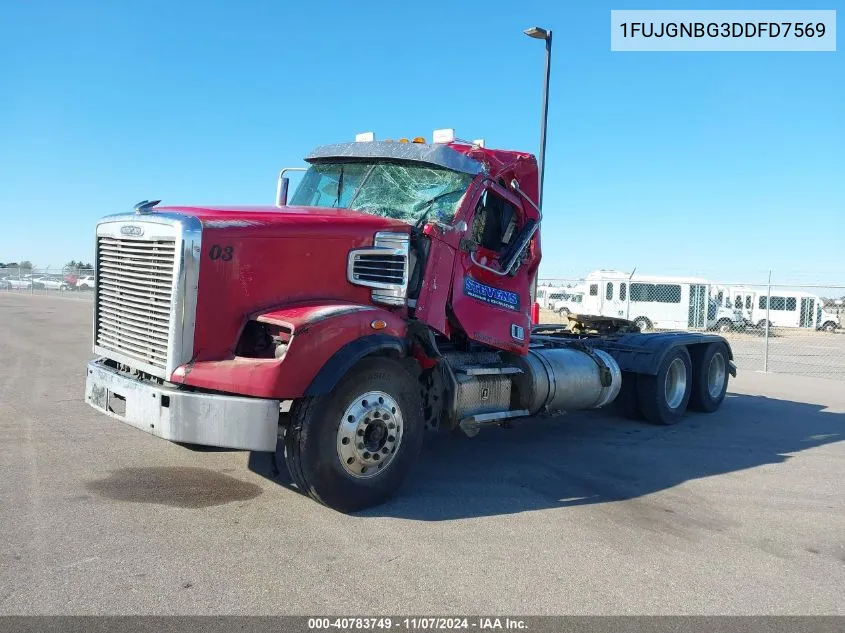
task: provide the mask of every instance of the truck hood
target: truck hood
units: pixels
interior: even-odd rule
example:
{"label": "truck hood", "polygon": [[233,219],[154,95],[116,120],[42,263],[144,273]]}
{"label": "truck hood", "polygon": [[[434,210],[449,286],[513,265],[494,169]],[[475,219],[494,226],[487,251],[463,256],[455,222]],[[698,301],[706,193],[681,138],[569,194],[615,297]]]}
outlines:
{"label": "truck hood", "polygon": [[199,219],[204,229],[225,229],[228,236],[260,234],[267,237],[288,237],[322,235],[341,236],[355,234],[372,236],[373,232],[389,230],[408,233],[410,225],[404,222],[351,210],[319,207],[289,206],[282,207],[268,206],[158,206],[151,215],[159,212],[187,215]]}
{"label": "truck hood", "polygon": [[180,215],[198,220],[202,224],[201,247],[193,252],[198,255],[193,360],[198,361],[233,357],[237,342],[247,320],[253,315],[269,309],[318,301],[356,305],[372,305],[371,288],[349,282],[349,253],[355,249],[372,247],[378,232],[399,232],[407,234],[413,228],[405,222],[349,210],[311,207],[181,206],[156,207],[151,213],[133,215],[133,220],[155,222],[156,214],[170,218]]}

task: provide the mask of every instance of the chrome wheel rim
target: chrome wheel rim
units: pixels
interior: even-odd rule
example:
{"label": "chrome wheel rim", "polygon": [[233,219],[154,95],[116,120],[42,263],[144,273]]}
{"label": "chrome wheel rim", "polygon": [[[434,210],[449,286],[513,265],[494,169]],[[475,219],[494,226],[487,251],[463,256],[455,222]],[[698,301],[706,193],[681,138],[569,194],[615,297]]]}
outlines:
{"label": "chrome wheel rim", "polygon": [[711,359],[708,369],[707,386],[710,397],[714,399],[718,398],[721,393],[724,384],[726,372],[726,364],[724,356],[720,353],[716,353]]}
{"label": "chrome wheel rim", "polygon": [[680,405],[686,392],[687,380],[687,374],[686,367],[681,358],[676,358],[671,362],[666,375],[665,384],[665,397],[667,405],[671,409],[677,409]]}
{"label": "chrome wheel rim", "polygon": [[337,451],[341,464],[346,472],[355,478],[370,478],[378,475],[388,468],[398,453],[403,434],[403,420],[398,403],[388,394],[378,391],[371,391],[360,395],[347,407],[340,422],[337,433]]}

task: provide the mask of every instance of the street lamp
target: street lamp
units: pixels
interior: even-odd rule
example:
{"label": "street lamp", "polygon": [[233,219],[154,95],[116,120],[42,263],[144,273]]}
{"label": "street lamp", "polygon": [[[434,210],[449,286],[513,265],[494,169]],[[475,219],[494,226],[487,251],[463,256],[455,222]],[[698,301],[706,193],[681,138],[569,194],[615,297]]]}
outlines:
{"label": "street lamp", "polygon": [[[543,112],[541,122],[539,164],[538,205],[542,210],[545,161],[546,137],[546,127],[548,112],[548,92],[550,75],[552,37],[552,31],[535,26],[524,30],[525,35],[535,39],[545,40],[546,55],[545,76],[543,92]],[[537,275],[535,275],[531,285],[532,321],[539,322],[539,311],[536,311]]]}
{"label": "street lamp", "polygon": [[541,122],[540,146],[539,161],[539,180],[538,205],[542,209],[546,140],[546,128],[548,113],[548,92],[550,76],[552,37],[552,31],[535,26],[524,30],[525,34],[532,38],[544,40],[546,45],[546,55],[545,76],[543,92],[543,112]]}

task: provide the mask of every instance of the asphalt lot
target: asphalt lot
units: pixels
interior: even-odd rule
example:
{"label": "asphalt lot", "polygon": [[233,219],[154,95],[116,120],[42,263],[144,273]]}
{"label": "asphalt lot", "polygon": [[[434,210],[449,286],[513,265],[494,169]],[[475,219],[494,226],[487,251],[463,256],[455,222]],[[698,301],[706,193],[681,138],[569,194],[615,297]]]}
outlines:
{"label": "asphalt lot", "polygon": [[84,365],[90,355],[90,301],[0,292],[0,614],[610,614],[845,614],[845,393],[839,380],[742,372],[731,384],[729,396],[719,413],[691,416],[677,427],[659,428],[595,412],[483,431],[477,438],[429,437],[420,462],[397,500],[358,516],[343,516],[318,505],[270,477],[265,456],[236,452],[193,451],[149,436],[94,412],[83,401]]}

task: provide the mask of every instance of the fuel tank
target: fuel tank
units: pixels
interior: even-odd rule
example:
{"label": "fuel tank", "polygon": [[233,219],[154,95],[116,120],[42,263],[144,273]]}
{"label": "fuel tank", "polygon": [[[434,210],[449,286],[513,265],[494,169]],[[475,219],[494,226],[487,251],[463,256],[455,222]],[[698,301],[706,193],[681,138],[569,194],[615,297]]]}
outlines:
{"label": "fuel tank", "polygon": [[509,359],[510,363],[520,368],[523,373],[513,376],[514,396],[512,408],[528,410],[532,415],[542,411],[569,411],[599,408],[611,403],[619,394],[622,378],[620,367],[613,357],[601,350],[591,350],[590,354],[578,348],[534,348],[525,356],[516,356]]}

